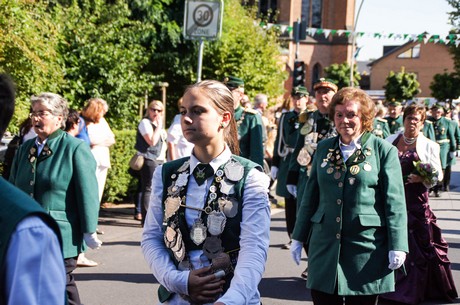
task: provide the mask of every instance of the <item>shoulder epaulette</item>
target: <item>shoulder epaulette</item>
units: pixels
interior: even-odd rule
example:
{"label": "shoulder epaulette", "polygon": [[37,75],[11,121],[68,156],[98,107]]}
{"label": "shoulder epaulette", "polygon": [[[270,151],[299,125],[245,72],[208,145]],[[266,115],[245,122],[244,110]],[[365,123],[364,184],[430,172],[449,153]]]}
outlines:
{"label": "shoulder epaulette", "polygon": [[423,122],[429,124],[433,124],[433,122],[427,119]]}
{"label": "shoulder epaulette", "polygon": [[377,120],[378,121],[386,123],[388,121],[386,119],[382,118],[378,118],[380,117],[376,118]]}
{"label": "shoulder epaulette", "polygon": [[258,111],[251,108],[244,108],[244,112],[245,112],[253,114],[258,114]]}

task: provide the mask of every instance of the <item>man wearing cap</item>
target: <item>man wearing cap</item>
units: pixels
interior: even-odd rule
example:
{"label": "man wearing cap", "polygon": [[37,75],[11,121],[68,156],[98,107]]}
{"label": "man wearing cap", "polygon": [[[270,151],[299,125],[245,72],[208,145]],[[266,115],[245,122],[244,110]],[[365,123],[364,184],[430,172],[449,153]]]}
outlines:
{"label": "man wearing cap", "polygon": [[[454,131],[448,119],[443,116],[445,113],[444,104],[440,102],[433,104],[431,111],[432,116],[428,118],[433,124],[436,140],[440,147],[440,156],[442,169],[444,175],[446,169],[449,164],[449,158],[455,158],[455,154],[457,146],[455,140]],[[439,191],[442,185],[442,182],[438,182],[438,185],[434,186],[433,189],[435,196],[439,198]]]}
{"label": "man wearing cap", "polygon": [[[293,110],[283,113],[280,118],[277,135],[275,141],[271,171],[272,179],[277,179],[276,194],[285,198],[285,212],[287,232],[290,240],[295,224],[297,206],[295,195],[291,194],[286,187],[286,180],[291,157],[297,141],[300,129],[299,114],[305,110],[309,94],[306,88],[302,86],[294,87],[291,93],[291,98],[293,105]],[[289,249],[290,242],[283,246],[283,249]]]}
{"label": "man wearing cap", "polygon": [[[287,189],[296,197],[299,204],[303,195],[304,187],[308,179],[307,168],[310,163],[316,149],[317,143],[322,140],[337,135],[332,121],[328,119],[328,108],[334,95],[338,89],[337,85],[330,79],[320,78],[314,85],[315,95],[317,110],[311,111],[305,110],[300,116],[299,120],[302,125],[289,166],[289,171],[287,177]],[[303,279],[307,279],[307,269],[300,274]]]}
{"label": "man wearing cap", "polygon": [[240,152],[240,156],[248,159],[264,167],[264,151],[263,144],[265,135],[262,120],[257,111],[250,108],[244,108],[240,105],[244,95],[244,82],[242,79],[232,76],[230,76],[225,78],[223,82],[229,89],[232,93],[234,99],[235,119],[237,123],[239,143]]}
{"label": "man wearing cap", "polygon": [[[456,164],[456,158],[455,154],[449,154],[448,161],[444,174],[445,174],[443,179],[442,188],[443,191],[450,191],[451,169],[452,166]],[[459,125],[457,121],[452,119],[452,117],[450,109],[446,109],[445,119],[446,118],[447,119],[451,126],[450,126],[453,131],[456,145],[456,150],[460,150],[460,130]]]}
{"label": "man wearing cap", "polygon": [[390,129],[390,134],[394,134],[401,130],[404,128],[403,124],[402,107],[401,102],[397,101],[393,98],[388,104],[388,114],[390,115],[385,118],[386,119]]}

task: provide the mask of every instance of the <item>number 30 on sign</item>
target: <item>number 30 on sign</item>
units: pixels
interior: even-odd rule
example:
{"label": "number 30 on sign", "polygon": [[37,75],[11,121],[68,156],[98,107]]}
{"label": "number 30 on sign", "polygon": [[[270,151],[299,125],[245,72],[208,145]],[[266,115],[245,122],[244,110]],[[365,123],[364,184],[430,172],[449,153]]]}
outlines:
{"label": "number 30 on sign", "polygon": [[222,24],[223,1],[200,1],[186,0],[185,5],[184,23],[183,34],[186,39],[199,39],[214,40],[220,37]]}

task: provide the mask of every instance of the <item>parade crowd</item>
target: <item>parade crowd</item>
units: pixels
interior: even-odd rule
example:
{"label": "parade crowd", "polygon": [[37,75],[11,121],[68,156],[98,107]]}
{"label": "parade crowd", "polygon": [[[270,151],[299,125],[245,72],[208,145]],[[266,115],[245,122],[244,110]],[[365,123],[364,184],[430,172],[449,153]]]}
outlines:
{"label": "parade crowd", "polygon": [[[460,149],[459,106],[438,102],[432,105],[410,101],[374,100],[362,90],[349,87],[339,89],[334,81],[322,78],[314,83],[312,95],[304,86],[294,87],[289,97],[282,101],[273,99],[262,93],[255,95],[253,103],[245,93],[244,79],[229,75],[223,81],[207,80],[188,86],[178,102],[178,112],[169,127],[164,126],[164,104],[152,99],[138,125],[135,142],[136,154],[130,162],[130,172],[140,179],[133,214],[143,227],[141,246],[145,259],[160,285],[157,296],[161,304],[261,304],[258,286],[263,276],[269,245],[271,204],[284,205],[287,236],[283,248],[297,265],[306,257],[307,264],[299,268],[299,277],[305,280],[315,305],[348,304],[372,305],[382,299],[416,305],[427,299],[455,301],[457,294],[448,257],[448,247],[428,200],[450,191],[451,168]],[[87,247],[97,249],[102,246],[97,225],[107,173],[110,169],[110,147],[117,141],[104,117],[110,109],[102,98],[90,98],[81,110],[69,109],[67,101],[56,93],[41,93],[30,98],[30,116],[19,126],[20,132],[9,145],[0,186],[2,194],[0,253],[0,304],[81,304],[73,272],[78,267],[92,267],[98,264],[83,255]],[[4,133],[14,110],[14,84],[6,74],[0,74],[0,136]]]}

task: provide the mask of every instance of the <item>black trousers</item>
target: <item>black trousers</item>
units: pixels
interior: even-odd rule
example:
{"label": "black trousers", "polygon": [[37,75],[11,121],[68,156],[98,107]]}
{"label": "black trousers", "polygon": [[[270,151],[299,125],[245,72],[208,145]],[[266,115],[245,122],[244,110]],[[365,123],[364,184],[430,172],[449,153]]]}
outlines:
{"label": "black trousers", "polygon": [[348,296],[341,296],[337,294],[337,289],[334,294],[330,294],[326,293],[316,290],[312,289],[311,294],[314,305],[344,305],[342,304],[349,305],[377,305],[378,301],[378,295],[370,295]]}
{"label": "black trousers", "polygon": [[70,258],[64,259],[64,261],[66,272],[66,292],[68,300],[69,305],[80,305],[81,303],[78,291],[75,280],[73,275],[73,271],[76,269],[77,265],[77,257],[72,257],[74,258]]}
{"label": "black trousers", "polygon": [[141,207],[142,221],[142,225],[144,224],[149,204],[150,197],[152,188],[152,180],[153,174],[158,164],[156,161],[145,158],[144,160],[144,164],[140,171],[141,195]]}
{"label": "black trousers", "polygon": [[445,191],[449,191],[450,190],[451,172],[451,165],[447,166],[445,170],[443,171],[444,177],[442,182],[443,186],[443,190]]}
{"label": "black trousers", "polygon": [[296,197],[295,199],[292,195],[288,197],[285,197],[285,212],[286,224],[287,232],[290,239],[295,226],[297,209]]}

